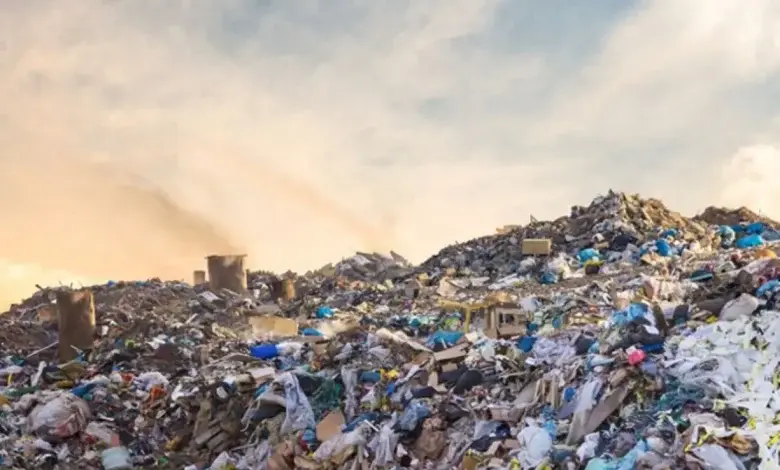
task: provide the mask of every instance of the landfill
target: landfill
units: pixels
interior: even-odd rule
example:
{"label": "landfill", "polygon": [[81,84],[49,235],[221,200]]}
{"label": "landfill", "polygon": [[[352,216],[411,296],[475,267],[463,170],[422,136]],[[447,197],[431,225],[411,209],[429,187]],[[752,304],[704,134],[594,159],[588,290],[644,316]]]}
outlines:
{"label": "landfill", "polygon": [[[578,469],[597,470],[662,469],[739,470],[780,468],[780,224],[746,209],[711,208],[691,219],[667,209],[661,201],[612,191],[558,219],[498,228],[497,233],[448,247],[417,266],[397,254],[360,253],[306,274],[249,272],[242,293],[203,282],[195,284],[154,279],[92,286],[44,286],[0,317],[0,468],[91,469],[432,469]],[[66,315],[66,299],[86,299],[92,323],[74,327]]]}

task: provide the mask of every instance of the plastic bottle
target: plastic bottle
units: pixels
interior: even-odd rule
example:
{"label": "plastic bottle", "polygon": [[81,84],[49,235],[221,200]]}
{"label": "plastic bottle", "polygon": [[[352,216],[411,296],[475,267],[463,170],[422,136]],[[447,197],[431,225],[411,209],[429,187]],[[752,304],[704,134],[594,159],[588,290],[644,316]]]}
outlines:
{"label": "plastic bottle", "polygon": [[102,452],[102,465],[105,470],[125,470],[132,469],[133,467],[130,461],[130,455],[126,448],[122,447],[112,447]]}

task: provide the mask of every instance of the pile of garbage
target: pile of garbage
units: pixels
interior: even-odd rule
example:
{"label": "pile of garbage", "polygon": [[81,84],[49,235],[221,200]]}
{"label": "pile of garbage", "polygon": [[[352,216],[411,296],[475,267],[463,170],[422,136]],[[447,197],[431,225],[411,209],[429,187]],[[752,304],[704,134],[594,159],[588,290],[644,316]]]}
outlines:
{"label": "pile of garbage", "polygon": [[731,226],[756,222],[762,223],[776,229],[780,226],[777,222],[767,217],[755,212],[744,206],[736,209],[730,209],[721,207],[709,206],[700,214],[694,217],[695,220],[711,225],[727,225]]}
{"label": "pile of garbage", "polygon": [[[157,280],[112,283],[86,288],[94,300],[94,335],[87,346],[66,348],[61,296],[85,290],[68,286],[43,288],[0,317],[0,407],[0,466],[11,468],[164,468],[193,470],[260,469],[587,469],[591,470],[780,468],[780,266],[773,223],[759,220],[709,225],[676,215],[657,201],[613,192],[555,222],[540,222],[449,248],[416,268],[397,255],[360,254],[306,275],[250,272],[245,292]],[[291,282],[290,296],[276,295],[280,278]],[[530,240],[549,251],[526,254]]]}

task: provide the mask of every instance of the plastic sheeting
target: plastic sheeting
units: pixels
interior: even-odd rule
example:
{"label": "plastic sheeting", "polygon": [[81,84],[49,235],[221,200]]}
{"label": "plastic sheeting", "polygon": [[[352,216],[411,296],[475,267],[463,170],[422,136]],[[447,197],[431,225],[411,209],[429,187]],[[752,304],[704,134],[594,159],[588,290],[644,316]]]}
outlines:
{"label": "plastic sheeting", "polygon": [[278,377],[277,381],[284,386],[285,396],[286,416],[281,428],[281,433],[284,434],[294,431],[299,431],[315,427],[316,423],[314,413],[308,400],[301,388],[296,376],[288,372]]}
{"label": "plastic sheeting", "polygon": [[780,359],[780,312],[768,311],[754,316],[742,317],[730,322],[720,321],[700,328],[680,341],[677,347],[667,350],[667,371],[686,387],[699,388],[714,398],[722,394],[729,406],[746,408],[753,424],[752,429],[744,431],[755,439],[759,445],[759,455],[766,464],[761,468],[780,468],[780,442],[774,442],[773,437],[780,432],[780,425],[774,424],[775,415],[780,411],[780,391],[772,384]]}

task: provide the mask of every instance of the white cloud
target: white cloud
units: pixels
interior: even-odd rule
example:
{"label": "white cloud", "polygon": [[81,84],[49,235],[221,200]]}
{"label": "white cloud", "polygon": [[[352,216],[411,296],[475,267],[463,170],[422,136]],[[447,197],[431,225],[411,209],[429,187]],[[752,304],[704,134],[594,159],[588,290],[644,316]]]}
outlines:
{"label": "white cloud", "polygon": [[[538,3],[503,0],[271,1],[228,0],[73,2],[7,0],[0,21],[0,183],[8,195],[0,204],[6,231],[0,237],[0,256],[49,265],[95,277],[159,275],[186,277],[210,251],[247,250],[257,267],[306,269],[360,249],[395,249],[419,261],[450,241],[491,232],[495,226],[527,220],[528,214],[551,218],[611,187],[649,192],[684,210],[702,207],[727,155],[763,134],[769,143],[774,132],[765,124],[779,108],[747,100],[742,93],[760,86],[779,69],[780,8],[772,0],[750,0],[739,5],[727,0],[645,2],[602,31],[600,45],[573,76],[554,73],[577,65],[553,63],[544,45],[525,48],[526,28],[520,23],[510,45],[483,40],[505,16],[540,7]],[[579,31],[560,31],[574,45]],[[156,193],[136,188],[139,182],[160,188]],[[747,197],[737,192],[727,200]]]}
{"label": "white cloud", "polygon": [[724,206],[730,207],[747,206],[757,211],[765,213],[773,218],[780,219],[780,185],[780,147],[764,144],[740,148],[722,168],[719,199]]}

